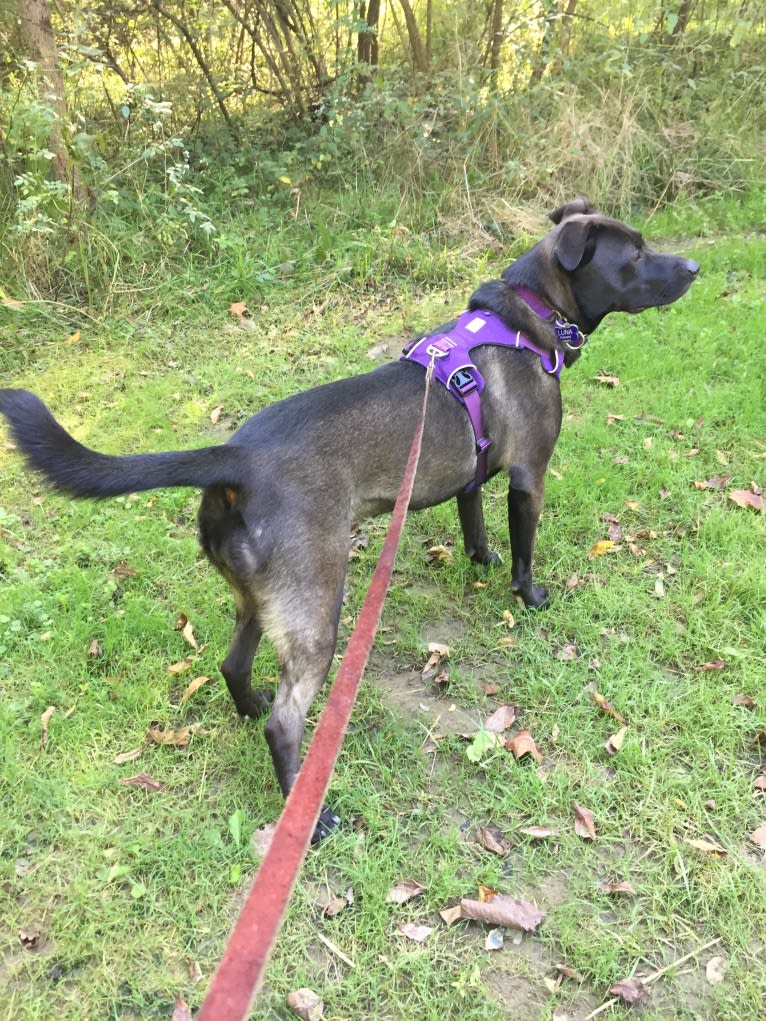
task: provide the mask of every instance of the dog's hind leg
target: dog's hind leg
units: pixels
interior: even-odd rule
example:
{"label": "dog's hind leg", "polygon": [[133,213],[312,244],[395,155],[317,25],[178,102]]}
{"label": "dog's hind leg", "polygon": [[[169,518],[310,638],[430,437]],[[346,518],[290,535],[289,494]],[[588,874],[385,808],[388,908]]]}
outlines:
{"label": "dog's hind leg", "polygon": [[262,633],[256,614],[251,608],[244,604],[238,605],[235,631],[229,653],[221,665],[221,669],[229,691],[239,715],[254,718],[267,712],[273,699],[273,692],[268,689],[253,689],[252,684],[252,664]]}

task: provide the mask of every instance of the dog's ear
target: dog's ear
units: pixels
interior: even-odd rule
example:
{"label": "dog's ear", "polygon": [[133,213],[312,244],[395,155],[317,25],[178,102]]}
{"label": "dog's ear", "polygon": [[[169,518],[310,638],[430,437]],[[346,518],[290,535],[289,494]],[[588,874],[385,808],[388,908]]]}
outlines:
{"label": "dog's ear", "polygon": [[592,258],[595,247],[595,232],[592,221],[577,218],[563,223],[558,233],[554,247],[555,254],[563,268],[567,271],[571,272],[583,266]]}
{"label": "dog's ear", "polygon": [[555,224],[559,224],[564,220],[572,216],[580,214],[590,215],[598,211],[586,197],[581,196],[559,207],[548,215],[550,219]]}

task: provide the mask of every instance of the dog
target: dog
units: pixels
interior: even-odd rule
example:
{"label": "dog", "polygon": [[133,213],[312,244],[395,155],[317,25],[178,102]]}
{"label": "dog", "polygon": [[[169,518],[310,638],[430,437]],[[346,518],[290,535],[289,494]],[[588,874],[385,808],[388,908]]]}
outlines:
{"label": "dog", "polygon": [[[233,589],[236,611],[234,637],[221,669],[239,715],[253,717],[271,711],[264,730],[280,788],[286,797],[300,768],[305,718],[330,669],[335,649],[353,523],[391,510],[399,488],[424,390],[424,367],[407,357],[364,374],[321,385],[266,407],[244,423],[224,445],[187,451],[113,456],[89,450],[69,435],[34,394],[18,389],[0,389],[0,409],[25,460],[59,490],[74,497],[102,498],[165,487],[187,486],[203,489],[198,528],[203,550]],[[469,301],[469,311],[491,317],[526,342],[515,346],[480,343],[470,354],[470,366],[479,373],[482,438],[466,409],[447,386],[433,385],[428,403],[421,454],[410,509],[426,508],[455,497],[467,556],[478,564],[491,565],[501,558],[489,548],[482,510],[481,481],[503,470],[509,476],[508,513],[511,553],[511,589],[531,608],[547,602],[548,591],[533,581],[532,561],[544,490],[544,475],[561,428],[562,414],[558,369],[576,362],[584,339],[612,312],[634,313],[672,303],[686,293],[700,268],[690,259],[652,251],[633,227],[598,212],[587,199],[577,198],[550,214],[555,227],[497,278],[481,285]],[[282,671],[276,694],[252,687],[252,664],[263,633],[273,641]],[[322,837],[338,820],[325,805],[314,837]],[[449,326],[425,337],[427,351],[435,348]]]}

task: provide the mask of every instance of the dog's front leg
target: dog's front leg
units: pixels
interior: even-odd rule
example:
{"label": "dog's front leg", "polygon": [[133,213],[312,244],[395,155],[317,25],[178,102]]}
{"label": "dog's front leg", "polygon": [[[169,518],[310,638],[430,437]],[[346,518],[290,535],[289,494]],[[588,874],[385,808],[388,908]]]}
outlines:
{"label": "dog's front leg", "polygon": [[501,559],[498,553],[489,549],[483,514],[481,486],[468,493],[460,493],[457,497],[458,512],[464,540],[465,553],[472,562],[487,566],[498,563]]}
{"label": "dog's front leg", "polygon": [[512,591],[520,595],[527,606],[540,607],[548,603],[549,591],[543,587],[532,583],[532,564],[537,528],[542,508],[544,488],[542,478],[536,479],[528,469],[513,467],[510,472],[510,484],[508,494],[508,515],[512,561],[512,574],[511,585]]}

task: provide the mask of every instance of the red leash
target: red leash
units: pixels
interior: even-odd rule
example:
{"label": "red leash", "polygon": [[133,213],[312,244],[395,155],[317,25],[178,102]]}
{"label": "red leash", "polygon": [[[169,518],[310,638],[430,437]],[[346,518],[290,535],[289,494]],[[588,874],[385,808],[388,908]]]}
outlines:
{"label": "red leash", "polygon": [[300,771],[286,801],[271,843],[261,864],[204,1001],[197,1015],[197,1021],[243,1021],[247,1017],[311,839],[347,726],[389,585],[413,487],[421,448],[427,400],[432,376],[432,366],[427,369],[425,394],[405,473],[379,559],[329,696]]}

